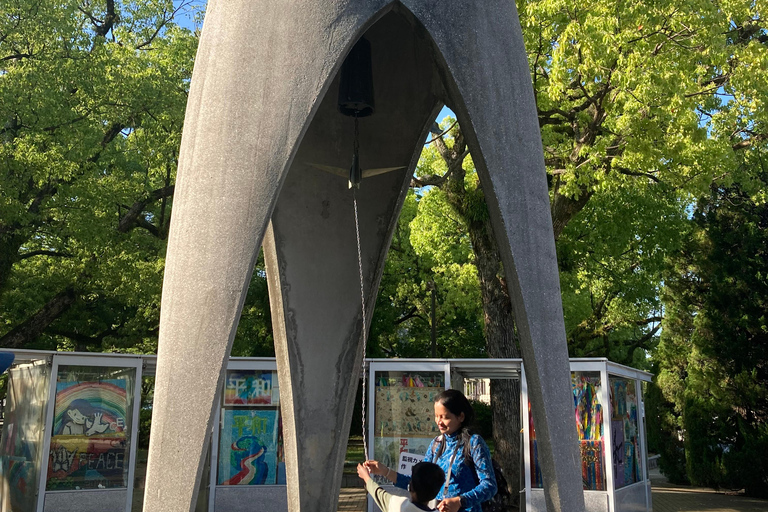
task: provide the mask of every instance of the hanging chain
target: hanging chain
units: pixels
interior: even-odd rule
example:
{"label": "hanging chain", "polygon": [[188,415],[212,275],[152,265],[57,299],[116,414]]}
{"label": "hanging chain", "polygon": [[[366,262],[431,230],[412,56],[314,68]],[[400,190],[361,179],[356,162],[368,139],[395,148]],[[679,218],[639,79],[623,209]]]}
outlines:
{"label": "hanging chain", "polygon": [[[353,199],[355,226],[360,284],[360,290],[362,317],[362,336],[363,340],[362,361],[362,428],[364,455],[367,459],[368,455],[368,451],[366,425],[366,396],[367,392],[366,388],[367,378],[366,352],[367,348],[367,327],[366,310],[364,286],[364,281],[362,264],[361,245],[358,215],[356,192],[356,187],[353,187]],[[357,130],[357,121],[355,124]]]}

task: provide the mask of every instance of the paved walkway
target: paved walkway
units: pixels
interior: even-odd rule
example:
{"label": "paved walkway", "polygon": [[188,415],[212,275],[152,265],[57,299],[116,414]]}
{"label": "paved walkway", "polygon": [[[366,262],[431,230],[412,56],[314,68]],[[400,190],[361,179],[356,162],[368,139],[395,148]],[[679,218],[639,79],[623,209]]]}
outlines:
{"label": "paved walkway", "polygon": [[734,493],[729,493],[708,488],[701,488],[671,484],[656,470],[651,470],[653,512],[768,512],[768,500],[750,498]]}
{"label": "paved walkway", "polygon": [[[651,470],[651,476],[653,508],[653,512],[768,512],[768,500],[755,499],[711,489],[669,484],[663,476],[656,470]],[[345,488],[341,489],[338,512],[364,512],[366,508],[366,492],[361,488]]]}

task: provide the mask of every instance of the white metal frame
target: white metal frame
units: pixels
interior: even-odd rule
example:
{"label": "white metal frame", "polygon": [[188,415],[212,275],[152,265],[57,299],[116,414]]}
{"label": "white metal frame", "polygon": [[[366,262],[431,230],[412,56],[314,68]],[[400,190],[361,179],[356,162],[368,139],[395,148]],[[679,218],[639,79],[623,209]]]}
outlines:
{"label": "white metal frame", "polygon": [[[376,372],[395,371],[410,372],[414,371],[429,372],[443,372],[444,376],[446,389],[451,389],[451,366],[449,360],[428,359],[420,360],[420,362],[391,359],[387,360],[379,359],[372,359],[368,361],[367,384],[367,407],[366,416],[368,448],[367,458],[372,459],[374,455],[375,415],[375,376]],[[374,502],[368,494],[367,499],[367,512],[374,512]]]}
{"label": "white metal frame", "polygon": [[[636,396],[638,400],[638,430],[640,438],[639,449],[642,453],[641,466],[642,480],[619,489],[619,491],[638,485],[647,486],[647,458],[645,429],[642,423],[644,416],[644,404],[642,396],[641,382],[651,382],[652,375],[648,373],[611,362],[604,358],[570,360],[570,372],[599,372],[601,381],[600,400],[603,408],[604,456],[606,487],[606,491],[584,490],[585,493],[602,493],[606,495],[608,512],[616,512],[616,492],[613,471],[613,456],[611,447],[612,433],[610,407],[610,376],[631,379],[635,382]],[[527,382],[525,378],[525,369],[523,366],[521,382],[521,406],[523,427],[524,457],[525,499],[527,507],[531,502],[532,494],[531,456],[530,449],[529,415],[527,405],[528,395]],[[651,510],[648,493],[646,493],[646,510]]]}
{"label": "white metal frame", "polygon": [[[62,353],[54,353],[52,359],[51,376],[49,386],[49,396],[46,413],[41,468],[37,498],[37,512],[43,512],[46,494],[51,493],[72,491],[46,491],[47,479],[56,395],[56,387],[59,365],[113,368],[135,368],[135,377],[133,395],[134,399],[130,435],[128,480],[125,488],[126,496],[125,512],[131,512],[136,460],[136,451],[138,442],[139,414],[141,399],[141,390],[143,359],[139,356],[116,354],[92,356],[82,354],[74,355]],[[89,493],[104,492],[98,489],[78,491]]]}
{"label": "white metal frame", "polygon": [[[211,434],[211,448],[209,483],[208,510],[214,511],[216,493],[219,488],[227,488],[232,486],[221,486],[217,485],[218,464],[221,423],[222,398],[226,384],[224,384],[218,395],[216,410],[214,417],[213,426]],[[238,358],[236,359],[230,359],[226,368],[226,372],[233,370],[277,371],[276,358]],[[287,487],[282,484],[269,484],[257,487]],[[279,392],[279,378],[278,380],[278,394]],[[280,400],[279,405],[282,403],[282,396]]]}

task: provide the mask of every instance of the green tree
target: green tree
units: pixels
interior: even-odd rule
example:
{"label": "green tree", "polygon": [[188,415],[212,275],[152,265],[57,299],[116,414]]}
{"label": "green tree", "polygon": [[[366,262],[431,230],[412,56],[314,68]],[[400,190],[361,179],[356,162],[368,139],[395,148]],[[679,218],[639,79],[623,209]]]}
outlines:
{"label": "green tree", "polygon": [[173,17],[192,6],[189,2],[155,1],[144,2],[8,0],[0,8],[0,187],[0,346],[91,350],[132,349],[151,353],[155,346],[163,261],[181,128],[197,40],[195,34],[175,24]]}
{"label": "green tree", "polygon": [[530,65],[550,182],[552,220],[562,271],[561,278],[570,351],[575,355],[606,355],[621,363],[642,363],[643,352],[654,347],[661,319],[658,291],[664,256],[680,248],[675,233],[685,220],[685,209],[715,181],[726,184],[737,180],[748,186],[753,149],[766,144],[768,113],[764,99],[768,88],[768,37],[764,24],[765,5],[755,1],[623,2],[617,0],[576,2],[565,0],[517,2]]}
{"label": "green tree", "polygon": [[461,227],[446,211],[447,207],[436,194],[429,192],[422,196],[411,190],[406,198],[385,264],[371,326],[371,339],[376,342],[369,345],[368,355],[374,357],[431,357],[432,289],[435,295],[435,319],[436,357],[482,357],[485,351],[478,286],[471,250]]}
{"label": "green tree", "polygon": [[764,194],[768,174],[763,170],[758,173],[764,188],[756,195],[747,194],[738,183],[728,187],[713,187],[711,195],[700,201],[693,215],[692,226],[683,252],[675,258],[665,280],[665,299],[667,319],[656,359],[659,366],[658,383],[670,405],[669,409],[684,439],[687,477],[695,484],[723,487],[745,488],[748,495],[768,497],[768,347],[768,206]]}
{"label": "green tree", "polygon": [[[201,7],[189,0],[43,2],[39,0],[11,0],[0,7],[0,189],[0,347],[152,352],[156,349],[164,258],[180,139],[198,34],[178,25],[180,16],[202,17]],[[274,354],[263,261],[258,261],[233,349],[236,355],[269,355]]]}

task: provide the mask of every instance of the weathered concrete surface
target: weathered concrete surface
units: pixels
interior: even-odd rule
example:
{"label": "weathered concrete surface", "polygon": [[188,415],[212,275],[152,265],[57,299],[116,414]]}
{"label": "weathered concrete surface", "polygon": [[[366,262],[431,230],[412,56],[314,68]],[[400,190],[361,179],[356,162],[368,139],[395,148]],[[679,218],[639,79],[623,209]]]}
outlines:
{"label": "weathered concrete surface", "polygon": [[[337,113],[337,76],[303,138],[281,191],[272,218],[272,231],[264,243],[273,314],[273,326],[280,383],[291,382],[288,387],[281,384],[286,456],[297,464],[287,464],[287,481],[298,482],[301,491],[289,493],[289,510],[333,510],[337,504],[346,444],[362,357],[361,331],[362,325],[361,298],[352,193],[346,179],[311,167],[314,162],[347,169],[351,163],[354,121]],[[433,95],[432,57],[429,46],[419,45],[411,24],[403,17],[390,12],[365,33],[372,46],[377,113],[360,120],[360,159],[363,169],[404,166],[403,170],[364,179],[357,195],[368,320],[372,315],[376,289],[407,185],[406,168],[416,165],[428,123],[433,120],[440,101]]]}
{"label": "weathered concrete surface", "polygon": [[154,412],[144,511],[192,511],[211,425],[212,414],[258,248],[264,239],[283,404],[290,511],[326,511],[336,506],[343,454],[362,353],[357,260],[351,197],[344,179],[312,168],[310,162],[346,168],[352,153],[352,123],[335,111],[335,77],[345,54],[364,32],[372,45],[377,113],[360,121],[362,167],[367,168],[407,165],[409,169],[366,179],[358,193],[366,294],[370,315],[391,234],[425,129],[442,102],[456,111],[480,172],[513,297],[534,408],[549,511],[583,511],[577,442],[573,427],[568,364],[541,144],[522,38],[513,2],[482,0],[403,1],[369,0],[292,0],[265,2],[210,0],[200,45],[185,122],[164,285]]}

